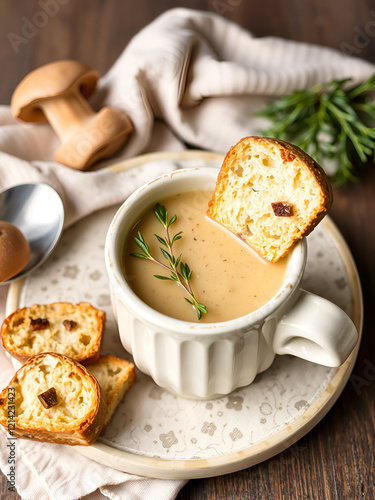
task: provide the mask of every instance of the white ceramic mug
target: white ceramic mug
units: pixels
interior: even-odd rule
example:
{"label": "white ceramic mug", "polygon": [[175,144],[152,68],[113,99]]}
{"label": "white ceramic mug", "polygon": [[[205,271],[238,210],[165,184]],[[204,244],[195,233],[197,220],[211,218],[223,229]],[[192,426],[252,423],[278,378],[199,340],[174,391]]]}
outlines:
{"label": "white ceramic mug", "polygon": [[335,367],[343,363],[357,343],[358,333],[352,321],[344,311],[326,299],[302,290],[299,286],[305,267],[307,255],[306,240],[302,240],[292,249],[284,283],[276,295],[262,307],[247,315],[233,320],[217,323],[193,323],[174,319],[154,310],[143,302],[130,288],[121,270],[122,254],[125,238],[147,207],[152,208],[158,201],[181,192],[203,189],[214,189],[218,170],[206,167],[172,172],[147,183],[131,195],[118,210],[108,230],[105,249],[106,266],[110,282],[112,306],[118,323],[121,342],[127,351],[132,354],[136,365],[141,371],[151,376],[158,385],[180,396],[199,399],[206,399],[228,394],[236,388],[250,384],[259,373],[267,369],[272,363],[276,354],[290,354],[320,364]]}

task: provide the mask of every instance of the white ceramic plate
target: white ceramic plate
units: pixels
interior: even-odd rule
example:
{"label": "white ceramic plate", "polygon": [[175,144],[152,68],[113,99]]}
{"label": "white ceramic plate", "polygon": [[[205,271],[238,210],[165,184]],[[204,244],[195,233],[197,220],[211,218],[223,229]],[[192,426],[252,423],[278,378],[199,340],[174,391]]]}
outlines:
{"label": "white ceramic plate", "polygon": [[[228,396],[210,401],[196,401],[179,398],[158,387],[150,378],[139,372],[137,381],[118,408],[106,431],[93,446],[74,448],[93,460],[126,472],[153,477],[186,479],[220,475],[246,468],[265,460],[289,447],[309,431],[330,409],[341,393],[352,371],[359,345],[347,361],[338,369],[327,368],[288,356],[278,356],[270,369],[259,375],[251,385],[237,390]],[[102,352],[132,359],[119,342],[116,325],[112,314],[104,261],[104,242],[107,229],[118,206],[94,213],[65,231],[53,256],[36,271],[23,281],[12,284],[7,301],[7,315],[16,308],[38,302],[45,303],[62,300],[74,302],[89,301],[107,312],[107,320]],[[348,247],[332,221],[327,216],[308,238],[309,258],[303,282],[303,287],[334,301],[351,316],[361,335],[363,314],[361,289],[357,271]],[[180,153],[156,153],[142,156],[125,161],[112,167],[119,176],[119,182],[126,181],[134,168],[147,167],[156,162],[168,168],[185,168],[199,165],[219,167],[223,156],[211,153],[187,151]]]}

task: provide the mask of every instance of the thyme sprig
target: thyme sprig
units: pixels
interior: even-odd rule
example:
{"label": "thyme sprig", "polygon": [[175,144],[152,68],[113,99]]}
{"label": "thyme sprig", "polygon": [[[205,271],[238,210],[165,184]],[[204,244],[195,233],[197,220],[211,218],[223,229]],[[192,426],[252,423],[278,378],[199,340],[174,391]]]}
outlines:
{"label": "thyme sprig", "polygon": [[170,276],[162,275],[154,275],[155,278],[162,280],[171,281],[182,287],[188,296],[183,298],[196,310],[198,320],[202,319],[202,314],[207,313],[207,308],[197,300],[193,292],[190,281],[193,273],[188,264],[181,261],[182,253],[175,258],[173,247],[175,242],[182,238],[182,230],[171,237],[169,229],[176,221],[178,217],[175,215],[169,219],[169,215],[165,207],[157,203],[154,209],[154,214],[165,230],[166,236],[164,237],[154,234],[161,245],[160,250],[167,263],[165,264],[156,259],[151,255],[149,247],[140,231],[138,231],[138,237],[133,238],[143,253],[132,253],[131,255],[135,257],[142,258],[152,261],[170,272]]}
{"label": "thyme sprig", "polygon": [[336,162],[336,169],[333,176],[333,180],[336,185],[342,185],[349,181],[358,181],[356,166],[361,166],[370,160],[375,161],[375,130],[373,126],[375,118],[375,101],[371,99],[369,93],[375,91],[375,73],[360,85],[350,88],[350,78],[341,80],[333,79],[327,83],[315,85],[311,89],[295,91],[266,106],[258,115],[268,118],[271,122],[270,126],[260,132],[264,135],[289,141],[297,145],[324,166],[324,162],[328,160]]}

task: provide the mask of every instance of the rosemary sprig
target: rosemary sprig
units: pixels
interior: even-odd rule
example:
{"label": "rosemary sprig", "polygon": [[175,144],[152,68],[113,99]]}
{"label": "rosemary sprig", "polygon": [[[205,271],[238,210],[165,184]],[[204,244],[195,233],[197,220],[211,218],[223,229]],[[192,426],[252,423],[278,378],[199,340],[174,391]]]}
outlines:
{"label": "rosemary sprig", "polygon": [[373,126],[375,118],[375,101],[371,100],[369,93],[375,91],[375,73],[361,84],[353,88],[347,88],[351,79],[332,80],[324,84],[318,84],[307,90],[299,90],[283,97],[273,103],[269,103],[258,115],[270,119],[271,124],[267,129],[260,131],[264,135],[282,139],[296,144],[324,166],[324,162],[328,160],[336,162],[336,169],[332,179],[336,185],[342,185],[349,181],[358,181],[356,166],[361,166],[370,160],[375,161],[375,130]]}
{"label": "rosemary sprig", "polygon": [[163,275],[154,275],[155,278],[162,280],[172,281],[183,288],[188,296],[184,298],[196,311],[198,320],[202,318],[202,313],[207,313],[207,309],[205,305],[199,303],[194,294],[190,282],[193,271],[189,268],[188,264],[181,261],[182,253],[176,258],[173,251],[173,244],[177,241],[182,238],[182,231],[178,232],[172,238],[168,229],[178,220],[176,215],[169,219],[168,211],[164,207],[157,203],[154,209],[155,216],[165,229],[166,235],[164,238],[156,234],[154,235],[163,247],[159,247],[163,256],[167,260],[167,265],[153,257],[150,252],[149,247],[141,233],[138,230],[138,237],[133,238],[143,253],[132,253],[131,255],[135,257],[142,258],[152,261],[171,272],[169,276]]}

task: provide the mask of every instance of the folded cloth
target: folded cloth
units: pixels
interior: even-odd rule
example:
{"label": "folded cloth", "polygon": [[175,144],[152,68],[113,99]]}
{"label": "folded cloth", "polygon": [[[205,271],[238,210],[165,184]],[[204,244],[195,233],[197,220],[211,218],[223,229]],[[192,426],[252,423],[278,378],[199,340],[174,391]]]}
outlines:
{"label": "folded cloth", "polygon": [[[220,152],[226,151],[243,136],[254,134],[265,124],[253,114],[273,97],[335,78],[351,77],[356,84],[374,72],[375,66],[365,61],[344,55],[331,49],[274,38],[256,38],[239,26],[215,14],[186,9],[173,9],[163,14],[134,37],[112,68],[100,79],[98,89],[92,101],[94,108],[98,109],[105,105],[113,106],[126,112],[134,123],[135,131],[123,149],[115,157],[100,162],[92,172],[78,172],[54,162],[53,153],[58,146],[58,140],[48,124],[25,124],[14,120],[8,106],[0,107],[0,190],[18,183],[40,180],[51,185],[60,193],[65,206],[67,226],[94,211],[121,202],[142,183],[163,172],[163,165],[133,169],[121,184],[111,171],[102,168],[112,163],[145,152],[160,150],[182,150],[188,145]],[[17,452],[17,487],[20,495],[31,500],[36,498],[139,499],[173,499],[184,481],[147,479],[112,470],[76,454],[74,448],[19,440]],[[0,387],[6,386],[13,371],[11,364],[0,349]],[[0,431],[0,467],[6,475],[9,471],[7,442],[5,433]],[[0,287],[0,317],[4,315],[5,287]]]}

